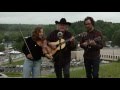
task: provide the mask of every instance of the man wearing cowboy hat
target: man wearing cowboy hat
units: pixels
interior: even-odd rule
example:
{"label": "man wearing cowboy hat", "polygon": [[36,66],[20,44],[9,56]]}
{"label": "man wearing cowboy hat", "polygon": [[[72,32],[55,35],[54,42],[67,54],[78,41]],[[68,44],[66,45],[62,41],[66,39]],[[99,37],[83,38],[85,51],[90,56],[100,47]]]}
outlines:
{"label": "man wearing cowboy hat", "polygon": [[[72,38],[72,34],[68,31],[69,26],[71,26],[71,23],[66,21],[66,20],[65,18],[61,18],[61,20],[59,21],[55,21],[57,28],[56,26],[56,30],[55,30],[49,34],[49,36],[47,38],[48,41],[51,42],[55,42],[60,41],[61,38],[65,40],[65,41],[69,39],[70,39],[69,41],[65,43],[67,45],[62,49],[58,50],[53,56],[54,57],[53,62],[54,60],[54,66],[57,79],[58,78],[62,78],[62,73],[63,71],[64,78],[70,78],[70,68],[71,54],[71,50],[75,49],[76,47],[75,43],[73,39],[70,38]],[[50,45],[52,49],[53,48],[54,49],[58,47],[54,45]]]}

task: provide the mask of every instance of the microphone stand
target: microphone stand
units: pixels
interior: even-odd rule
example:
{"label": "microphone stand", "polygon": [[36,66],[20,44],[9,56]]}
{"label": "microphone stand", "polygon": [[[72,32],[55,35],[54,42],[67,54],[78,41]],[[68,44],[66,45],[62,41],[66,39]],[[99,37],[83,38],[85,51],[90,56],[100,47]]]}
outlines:
{"label": "microphone stand", "polygon": [[61,41],[62,37],[59,37],[59,42],[60,48],[58,56],[59,54],[59,59],[58,57],[59,61],[59,67],[60,69],[62,65],[61,60],[63,59],[61,49],[62,51],[61,46]]}
{"label": "microphone stand", "polygon": [[58,59],[60,60],[61,56],[61,49],[62,51],[61,42],[62,36],[59,36],[58,34],[58,38],[59,44],[58,44],[60,48],[58,52],[55,56],[54,58],[59,57]]}
{"label": "microphone stand", "polygon": [[60,50],[61,52],[61,36],[59,39]]}

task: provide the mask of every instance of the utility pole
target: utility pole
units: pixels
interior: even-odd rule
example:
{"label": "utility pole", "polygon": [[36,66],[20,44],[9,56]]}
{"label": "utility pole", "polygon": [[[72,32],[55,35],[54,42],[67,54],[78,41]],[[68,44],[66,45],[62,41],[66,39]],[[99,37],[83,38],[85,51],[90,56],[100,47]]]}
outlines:
{"label": "utility pole", "polygon": [[114,47],[112,47],[113,51],[113,62],[114,60]]}
{"label": "utility pole", "polygon": [[9,55],[9,64],[12,64],[12,60],[10,52]]}

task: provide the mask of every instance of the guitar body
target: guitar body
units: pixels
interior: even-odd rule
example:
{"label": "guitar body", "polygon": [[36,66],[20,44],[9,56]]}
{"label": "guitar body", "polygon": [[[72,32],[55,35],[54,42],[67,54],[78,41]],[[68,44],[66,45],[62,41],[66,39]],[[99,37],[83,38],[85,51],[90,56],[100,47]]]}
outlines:
{"label": "guitar body", "polygon": [[59,40],[55,42],[51,42],[48,44],[56,46],[56,48],[57,50],[64,49],[66,45],[65,41],[66,40],[63,39]]}
{"label": "guitar body", "polygon": [[[52,49],[51,47],[51,52],[53,56],[57,51],[58,51],[65,48],[66,44],[66,42],[71,41],[77,37],[84,35],[85,37],[86,32],[85,34],[83,33],[84,34],[79,34],[74,37],[73,36],[70,38],[66,40],[62,38],[62,39],[55,42],[50,42],[49,45],[57,46],[56,47],[56,49]],[[50,48],[50,47],[49,46],[49,48]]]}
{"label": "guitar body", "polygon": [[[86,33],[82,33],[80,34],[79,34],[74,37],[73,36],[70,38],[66,40],[64,39],[63,38],[55,42],[49,42],[49,46],[48,44],[47,48],[50,53],[48,54],[47,55],[48,58],[52,56],[58,51],[64,49],[66,45],[66,42],[71,41],[77,37],[81,37],[79,36],[83,37],[86,36]],[[51,48],[52,45],[55,46],[57,47],[55,49]],[[50,45],[51,45],[51,46],[50,46]]]}

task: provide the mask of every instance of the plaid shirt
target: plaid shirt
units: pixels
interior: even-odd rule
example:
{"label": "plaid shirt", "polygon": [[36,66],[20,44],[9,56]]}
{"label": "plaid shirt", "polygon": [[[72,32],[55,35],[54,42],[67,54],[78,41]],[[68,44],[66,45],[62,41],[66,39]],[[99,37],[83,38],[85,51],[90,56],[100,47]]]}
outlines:
{"label": "plaid shirt", "polygon": [[[100,57],[100,49],[104,48],[103,47],[102,33],[100,31],[94,30],[90,32],[87,32],[87,35],[81,39],[80,44],[81,48],[85,49],[84,50],[84,56],[83,54],[84,58],[85,59],[95,59]],[[87,41],[89,40],[94,40],[96,43],[96,45],[92,46],[87,45],[87,47],[86,47],[82,44]],[[98,36],[100,39],[97,40]]]}

